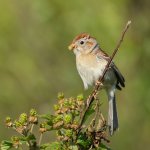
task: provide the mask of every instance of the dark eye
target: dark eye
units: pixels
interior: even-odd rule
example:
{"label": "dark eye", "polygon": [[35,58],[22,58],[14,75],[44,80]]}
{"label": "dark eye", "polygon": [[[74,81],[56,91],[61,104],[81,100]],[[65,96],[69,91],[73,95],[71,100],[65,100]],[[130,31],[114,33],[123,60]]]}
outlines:
{"label": "dark eye", "polygon": [[84,43],[84,41],[80,41],[80,44],[83,45]]}

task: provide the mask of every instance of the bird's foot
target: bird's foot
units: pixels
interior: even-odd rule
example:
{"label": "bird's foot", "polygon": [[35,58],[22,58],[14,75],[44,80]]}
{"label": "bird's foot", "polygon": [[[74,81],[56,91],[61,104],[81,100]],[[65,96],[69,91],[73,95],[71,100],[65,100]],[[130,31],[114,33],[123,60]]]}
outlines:
{"label": "bird's foot", "polygon": [[101,85],[99,86],[103,87],[103,83],[98,80],[97,80],[95,84],[96,86]]}

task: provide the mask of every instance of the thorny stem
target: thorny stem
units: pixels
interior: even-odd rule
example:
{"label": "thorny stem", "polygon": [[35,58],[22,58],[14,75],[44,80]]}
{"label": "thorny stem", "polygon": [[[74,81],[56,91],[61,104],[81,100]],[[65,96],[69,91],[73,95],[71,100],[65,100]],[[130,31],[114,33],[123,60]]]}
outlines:
{"label": "thorny stem", "polygon": [[110,66],[111,63],[113,59],[120,47],[122,42],[123,42],[123,41],[125,34],[127,31],[131,23],[131,21],[128,21],[121,35],[121,37],[115,49],[114,50],[114,51],[107,64],[104,70],[102,75],[98,80],[98,84],[96,84],[92,92],[89,96],[86,101],[86,104],[85,109],[81,115],[81,118],[80,127],[78,131],[78,133],[79,133],[82,127],[86,114],[86,113],[88,110],[90,106],[95,99],[96,95],[97,95],[99,90],[101,86],[101,84],[103,81],[105,75]]}

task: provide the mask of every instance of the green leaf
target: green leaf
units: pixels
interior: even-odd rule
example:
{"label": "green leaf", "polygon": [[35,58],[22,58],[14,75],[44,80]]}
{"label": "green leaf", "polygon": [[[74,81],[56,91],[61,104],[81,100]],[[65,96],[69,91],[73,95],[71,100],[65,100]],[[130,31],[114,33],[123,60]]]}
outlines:
{"label": "green leaf", "polygon": [[85,148],[89,147],[90,143],[90,141],[88,140],[78,139],[77,141],[77,145],[78,144],[83,147]]}
{"label": "green leaf", "polygon": [[36,140],[36,139],[34,135],[35,134],[31,134],[27,136],[27,140]]}
{"label": "green leaf", "polygon": [[42,115],[38,115],[40,118],[48,120],[51,120],[55,117],[52,115],[48,114],[44,114]]}
{"label": "green leaf", "polygon": [[105,145],[101,143],[99,148],[97,149],[100,150],[112,150],[110,148]]}
{"label": "green leaf", "polygon": [[83,147],[84,148],[88,148],[91,143],[91,140],[86,137],[83,133],[81,133],[78,138],[77,140],[77,144]]}
{"label": "green leaf", "polygon": [[45,150],[64,150],[62,143],[58,142],[53,142],[53,143],[45,145],[43,146],[45,146]]}
{"label": "green leaf", "polygon": [[40,147],[41,150],[45,150],[46,148],[50,147],[50,143],[45,143],[47,144],[42,144]]}
{"label": "green leaf", "polygon": [[95,104],[91,105],[85,115],[85,117],[83,121],[84,124],[89,117],[91,115],[95,112],[95,108],[94,110],[95,105],[93,105]]}
{"label": "green leaf", "polygon": [[5,140],[1,142],[1,148],[0,146],[1,150],[8,150],[13,147],[13,143],[11,141],[7,141]]}
{"label": "green leaf", "polygon": [[21,144],[24,144],[28,141],[34,141],[32,142],[36,141],[36,139],[34,135],[32,134],[30,134],[26,137],[20,137],[19,140]]}

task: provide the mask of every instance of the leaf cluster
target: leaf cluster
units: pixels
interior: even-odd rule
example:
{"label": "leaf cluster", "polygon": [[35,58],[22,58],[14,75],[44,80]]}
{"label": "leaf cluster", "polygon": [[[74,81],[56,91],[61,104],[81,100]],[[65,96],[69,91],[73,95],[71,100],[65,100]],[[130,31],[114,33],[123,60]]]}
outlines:
{"label": "leaf cluster", "polygon": [[[23,113],[19,116],[19,118],[13,121],[10,117],[6,117],[5,123],[8,128],[11,128],[17,132],[20,136],[12,136],[10,140],[3,140],[1,143],[1,150],[7,150],[13,148],[19,149],[19,148],[23,149],[24,144],[30,150],[37,150],[41,149],[46,150],[75,150],[104,149],[109,149],[103,145],[102,141],[110,142],[107,139],[106,130],[107,128],[105,120],[101,117],[100,112],[98,116],[97,110],[100,108],[95,104],[91,105],[91,106],[87,112],[82,126],[80,125],[82,113],[84,112],[85,106],[85,102],[84,98],[82,94],[74,98],[73,97],[69,98],[65,98],[64,93],[58,93],[58,101],[56,105],[54,105],[54,114],[45,114],[39,115],[35,109],[30,110],[29,114]],[[56,131],[56,142],[46,143],[42,142],[42,138],[45,132],[49,132],[53,130]],[[35,135],[33,131],[34,126],[38,126],[39,133],[37,137]],[[89,121],[89,117],[93,114],[95,114],[91,122]]]}

